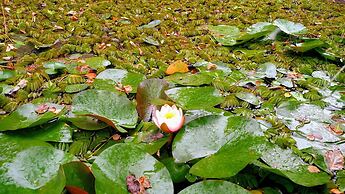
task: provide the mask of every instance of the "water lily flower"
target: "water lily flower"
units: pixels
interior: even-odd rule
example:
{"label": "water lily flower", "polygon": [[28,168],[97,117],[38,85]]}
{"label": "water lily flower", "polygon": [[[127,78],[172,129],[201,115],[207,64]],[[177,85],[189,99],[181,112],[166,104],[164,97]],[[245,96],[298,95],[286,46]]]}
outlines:
{"label": "water lily flower", "polygon": [[183,113],[181,108],[178,109],[175,105],[171,106],[168,105],[168,104],[164,104],[166,105],[162,106],[160,111],[156,110],[154,114],[152,119],[155,124],[163,131],[168,133],[172,133],[177,131],[183,126],[185,118],[184,119]]}

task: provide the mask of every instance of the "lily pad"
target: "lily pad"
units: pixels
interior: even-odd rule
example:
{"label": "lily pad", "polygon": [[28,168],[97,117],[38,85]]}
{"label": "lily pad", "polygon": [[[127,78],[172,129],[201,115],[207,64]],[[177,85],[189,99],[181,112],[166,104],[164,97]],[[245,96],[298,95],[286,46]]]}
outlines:
{"label": "lily pad", "polygon": [[10,134],[8,135],[21,137],[29,139],[45,141],[50,142],[61,142],[68,143],[72,142],[72,136],[73,128],[64,122],[60,121],[55,122],[51,123],[38,127],[31,128],[29,129],[20,130],[13,132],[7,134]]}
{"label": "lily pad", "polygon": [[[35,110],[37,110],[40,106],[40,105],[33,104],[29,103],[23,105],[19,107],[13,112],[12,113],[1,120],[0,121],[0,127],[1,125],[0,131],[14,130],[32,127],[43,124],[57,117],[59,115],[53,112],[49,111],[48,111],[42,114],[37,113]],[[55,107],[60,107],[61,109],[61,105],[58,105],[48,104]]]}
{"label": "lily pad", "polygon": [[267,150],[261,158],[267,165],[257,162],[253,163],[263,168],[272,172],[286,177],[297,184],[309,187],[326,184],[330,181],[330,177],[327,173],[323,172],[313,173],[308,170],[308,164],[304,162],[301,158],[295,155],[291,150],[287,149],[283,149],[275,145],[272,149]]}
{"label": "lily pad", "polygon": [[124,86],[129,85],[133,88],[132,89],[131,93],[135,93],[137,92],[137,88],[141,81],[145,80],[145,76],[141,74],[137,73],[129,72],[125,70],[119,69],[107,69],[98,74],[96,78],[97,79],[107,80],[111,80],[113,81],[112,83],[115,87],[115,85],[120,83],[121,84]]}
{"label": "lily pad", "polygon": [[151,36],[149,36],[144,38],[143,37],[143,41],[148,44],[155,45],[153,46],[158,46],[161,44]]}
{"label": "lily pad", "polygon": [[252,93],[246,92],[240,92],[235,94],[237,98],[241,99],[242,100],[247,102],[256,106],[260,104],[260,101],[258,97]]}
{"label": "lily pad", "polygon": [[176,87],[178,88],[173,88],[166,91],[167,96],[177,103],[177,104],[185,109],[189,110],[194,109],[205,109],[210,108],[222,102],[223,101],[223,97],[221,96],[220,92],[213,87]]}
{"label": "lily pad", "polygon": [[179,192],[178,194],[192,194],[201,193],[199,194],[208,193],[227,193],[246,194],[250,194],[250,192],[236,184],[230,182],[219,180],[204,180],[206,181],[199,182],[192,185]]}
{"label": "lily pad", "polygon": [[174,83],[181,85],[190,86],[194,86],[207,85],[211,84],[211,83],[213,79],[212,77],[205,73],[191,74],[186,74],[176,73],[174,74],[163,78]]}
{"label": "lily pad", "polygon": [[2,81],[15,76],[16,74],[16,72],[12,70],[1,70],[0,73],[0,81]]}
{"label": "lily pad", "polygon": [[125,131],[119,127],[135,128],[138,117],[134,104],[125,96],[113,92],[102,90],[88,90],[80,93],[75,96],[72,103],[72,112],[77,115],[82,115],[91,116],[96,118],[121,131]]}
{"label": "lily pad", "polygon": [[283,19],[277,19],[272,23],[275,25],[280,28],[280,30],[286,33],[287,34],[296,35],[305,34],[307,31],[306,27],[302,24],[298,23],[296,23]]}
{"label": "lily pad", "polygon": [[94,118],[90,116],[78,116],[71,114],[65,119],[71,122],[72,124],[81,129],[88,130],[98,130],[106,128],[108,125],[105,123],[101,121],[96,118]]}
{"label": "lily pad", "polygon": [[90,67],[94,69],[103,69],[103,68],[108,66],[112,64],[111,63],[110,61],[105,59],[102,57],[90,57],[92,58],[87,58],[85,61],[86,64]]}
{"label": "lily pad", "polygon": [[267,22],[259,22],[255,24],[254,24],[251,26],[247,28],[246,32],[249,34],[255,34],[263,32],[267,32],[269,33],[275,30],[276,27],[271,23]]}
{"label": "lily pad", "polygon": [[88,88],[90,86],[87,84],[73,84],[71,85],[67,85],[65,88],[65,92],[68,93],[76,93],[84,90]]}
{"label": "lily pad", "polygon": [[225,132],[227,129],[227,119],[229,118],[221,115],[211,115],[196,119],[192,121],[187,124],[179,131],[174,140],[172,148],[172,153],[174,158],[176,162],[180,163],[189,161],[198,158],[204,157],[212,154],[216,152],[226,143]]}
{"label": "lily pad", "polygon": [[65,186],[65,179],[64,174],[60,165],[68,162],[72,159],[70,155],[66,155],[63,151],[55,149],[50,145],[41,141],[31,140],[14,137],[10,137],[0,133],[0,148],[2,151],[2,155],[0,159],[0,193],[27,193],[31,194],[40,193],[45,193],[60,194]]}
{"label": "lily pad", "polygon": [[277,73],[277,69],[275,64],[267,62],[268,63],[261,64],[258,69],[256,75],[257,77],[262,78],[266,77],[267,78],[276,78]]}
{"label": "lily pad", "polygon": [[227,131],[228,135],[226,138],[228,142],[222,146],[218,152],[208,157],[201,160],[191,167],[190,173],[199,176],[207,178],[223,178],[230,177],[235,175],[253,161],[258,159],[261,156],[262,152],[266,151],[269,145],[264,136],[263,131],[255,120],[242,117],[235,116],[228,119]]}
{"label": "lily pad", "polygon": [[137,146],[133,144],[126,144],[122,143],[120,144],[116,144],[103,151],[97,158],[92,165],[92,171],[95,177],[95,183],[96,193],[113,193],[119,194],[123,193],[128,194],[127,188],[126,177],[132,175],[139,179],[139,177],[145,177],[150,183],[151,187],[146,190],[149,193],[153,193],[157,194],[164,193],[173,193],[173,184],[168,171],[163,164],[158,161],[153,157],[143,151]]}
{"label": "lily pad", "polygon": [[161,20],[154,20],[149,23],[145,25],[143,25],[137,28],[139,29],[139,30],[147,28],[153,28],[157,26],[161,23]]}
{"label": "lily pad", "polygon": [[231,46],[236,45],[237,41],[236,41],[237,39],[240,35],[240,31],[237,27],[233,26],[223,25],[213,26],[209,25],[208,28],[217,42],[221,43],[224,46]]}
{"label": "lily pad", "polygon": [[58,69],[59,70],[66,68],[66,65],[64,63],[52,61],[53,62],[48,62],[42,65],[46,68],[45,72],[50,75],[58,73]]}
{"label": "lily pad", "polygon": [[148,79],[141,82],[138,88],[136,97],[137,105],[137,110],[140,117],[145,121],[149,121],[151,118],[152,113],[156,110],[156,107],[153,102],[158,99],[162,99],[164,100],[168,98],[164,92],[168,87],[168,83],[164,80],[158,79]]}
{"label": "lily pad", "polygon": [[298,52],[306,52],[312,50],[316,48],[320,48],[328,46],[327,45],[327,44],[319,39],[304,39],[303,42],[299,43],[294,44],[296,45],[291,45],[292,49]]}

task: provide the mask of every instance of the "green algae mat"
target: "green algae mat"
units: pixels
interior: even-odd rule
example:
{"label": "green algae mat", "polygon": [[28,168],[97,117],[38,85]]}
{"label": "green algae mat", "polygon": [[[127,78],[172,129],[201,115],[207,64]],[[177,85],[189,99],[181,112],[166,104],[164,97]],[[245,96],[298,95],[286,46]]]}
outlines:
{"label": "green algae mat", "polygon": [[345,7],[341,2],[323,1],[239,1],[235,2],[221,1],[104,1],[75,1],[37,1],[5,1],[1,4],[0,69],[0,193],[46,193],[97,194],[196,193],[340,193],[345,191],[344,147],[345,133],[345,72]]}

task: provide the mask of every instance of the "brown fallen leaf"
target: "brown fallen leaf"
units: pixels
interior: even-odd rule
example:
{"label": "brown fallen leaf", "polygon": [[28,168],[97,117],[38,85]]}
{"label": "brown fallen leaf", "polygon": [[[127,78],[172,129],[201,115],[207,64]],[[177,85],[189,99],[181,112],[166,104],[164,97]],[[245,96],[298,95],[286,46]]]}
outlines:
{"label": "brown fallen leaf", "polygon": [[343,194],[343,192],[342,192],[338,189],[336,188],[334,188],[330,190],[330,193],[333,194]]}
{"label": "brown fallen leaf", "polygon": [[207,70],[213,70],[217,69],[217,65],[212,63],[209,63],[207,66]]}
{"label": "brown fallen leaf", "polygon": [[85,74],[85,77],[91,80],[94,80],[92,79],[96,78],[97,74],[92,72],[90,73]]}
{"label": "brown fallen leaf", "polygon": [[344,157],[343,155],[339,149],[334,149],[336,150],[328,150],[325,155],[325,157],[326,163],[328,167],[331,171],[340,170],[344,168]]}
{"label": "brown fallen leaf", "polygon": [[327,126],[327,129],[333,133],[333,134],[337,135],[341,135],[345,132],[341,129],[341,126],[336,124],[331,124]]}
{"label": "brown fallen leaf", "polygon": [[115,141],[120,140],[121,139],[121,135],[117,134],[113,134],[115,135],[112,135],[112,139]]}
{"label": "brown fallen leaf", "polygon": [[43,105],[39,105],[35,110],[36,113],[38,114],[42,114],[48,111],[49,107],[47,104],[41,104]]}
{"label": "brown fallen leaf", "polygon": [[312,173],[319,173],[320,171],[316,166],[310,165],[308,167],[308,171]]}
{"label": "brown fallen leaf", "polygon": [[140,184],[139,182],[134,175],[130,174],[132,175],[128,175],[126,178],[127,190],[132,194],[139,194],[140,190]]}
{"label": "brown fallen leaf", "polygon": [[132,194],[147,194],[146,189],[151,188],[151,184],[149,180],[146,176],[142,176],[137,179],[136,178],[133,174],[131,174],[126,177],[127,190]]}
{"label": "brown fallen leaf", "polygon": [[170,64],[166,71],[166,74],[169,75],[179,72],[180,73],[185,73],[189,71],[188,66],[186,63],[180,60],[176,61],[174,63]]}

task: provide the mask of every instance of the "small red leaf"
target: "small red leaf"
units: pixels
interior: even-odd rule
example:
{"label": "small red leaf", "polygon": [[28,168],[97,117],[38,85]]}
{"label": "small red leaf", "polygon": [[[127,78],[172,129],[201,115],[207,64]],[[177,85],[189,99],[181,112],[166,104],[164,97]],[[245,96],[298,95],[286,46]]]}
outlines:
{"label": "small red leaf", "polygon": [[344,168],[344,157],[339,149],[335,149],[337,150],[330,150],[326,152],[325,157],[326,162],[328,167],[331,171],[338,170],[340,170]]}

